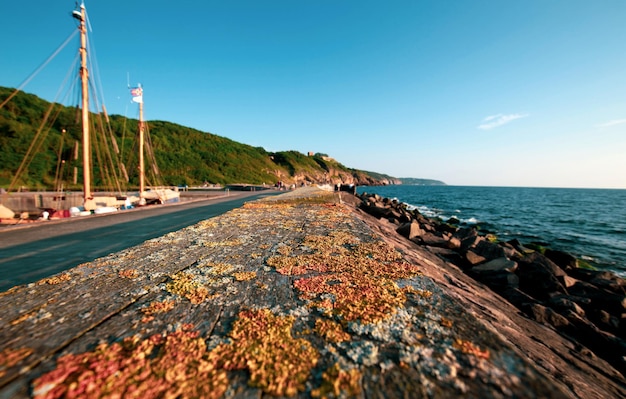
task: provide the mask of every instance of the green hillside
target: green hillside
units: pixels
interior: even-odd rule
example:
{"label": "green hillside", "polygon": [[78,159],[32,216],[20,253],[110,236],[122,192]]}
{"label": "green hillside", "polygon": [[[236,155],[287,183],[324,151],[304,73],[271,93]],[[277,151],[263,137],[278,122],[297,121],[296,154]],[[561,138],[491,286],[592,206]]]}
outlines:
{"label": "green hillside", "polygon": [[[146,171],[150,184],[178,185],[225,184],[239,183],[256,184],[273,184],[279,181],[289,184],[311,183],[390,184],[398,182],[395,178],[381,174],[351,169],[322,154],[310,156],[294,151],[269,153],[262,148],[239,143],[224,137],[163,121],[148,121],[149,147],[159,169],[151,167]],[[32,155],[26,169],[19,174],[18,185],[34,189],[53,189],[56,182],[61,181],[64,188],[74,188],[73,177],[75,167],[81,175],[81,162],[74,157],[81,134],[80,110],[56,104],[49,110],[50,103],[30,94],[20,92],[0,110],[0,187],[7,187],[17,172],[30,147]],[[103,114],[92,115],[93,131],[104,130],[106,138],[91,138],[95,144],[93,181],[96,188],[104,189],[114,185],[108,176],[113,174],[127,186],[138,185],[136,136],[138,121],[115,115],[110,116],[108,125]],[[12,93],[14,89],[0,88],[0,104]],[[125,167],[129,178],[127,182],[119,162]],[[117,145],[118,153],[106,149]]]}

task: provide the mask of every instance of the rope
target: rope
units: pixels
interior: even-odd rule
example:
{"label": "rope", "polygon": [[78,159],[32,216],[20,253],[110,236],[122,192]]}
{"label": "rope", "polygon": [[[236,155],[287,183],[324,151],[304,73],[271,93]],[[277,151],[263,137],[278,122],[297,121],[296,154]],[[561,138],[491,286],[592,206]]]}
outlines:
{"label": "rope", "polygon": [[[55,115],[51,119],[50,116],[54,108],[57,104],[57,101],[61,94],[63,87],[67,86],[67,82],[70,78],[72,69],[75,67],[71,66],[64,80],[56,94],[54,99],[50,104],[38,129],[24,157],[9,186],[9,191],[12,191],[25,171],[39,151],[52,127],[52,125],[62,110],[60,105]],[[20,89],[17,89],[12,96],[18,93]],[[49,119],[50,121],[50,127],[46,128]],[[77,56],[74,61],[74,65],[78,60]],[[2,104],[4,105],[11,97],[10,97]]]}
{"label": "rope", "polygon": [[73,38],[79,31],[73,31],[67,39],[49,56],[47,60],[42,63],[35,71],[20,84],[10,96],[5,99],[5,101],[0,104],[0,109],[5,105],[19,92],[53,59]]}

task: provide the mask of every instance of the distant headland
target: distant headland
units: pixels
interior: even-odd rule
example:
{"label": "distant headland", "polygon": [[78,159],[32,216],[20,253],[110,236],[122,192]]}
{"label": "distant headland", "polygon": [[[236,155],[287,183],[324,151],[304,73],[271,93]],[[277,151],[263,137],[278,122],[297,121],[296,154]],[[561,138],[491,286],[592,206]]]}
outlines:
{"label": "distant headland", "polygon": [[403,185],[409,185],[432,186],[441,186],[446,185],[446,183],[438,180],[419,178],[399,178],[399,179]]}

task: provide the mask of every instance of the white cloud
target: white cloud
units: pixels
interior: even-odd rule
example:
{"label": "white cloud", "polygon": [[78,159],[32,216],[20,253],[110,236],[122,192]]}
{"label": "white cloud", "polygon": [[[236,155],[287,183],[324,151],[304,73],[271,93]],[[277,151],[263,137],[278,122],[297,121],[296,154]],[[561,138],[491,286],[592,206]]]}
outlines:
{"label": "white cloud", "polygon": [[529,114],[511,114],[507,115],[501,114],[488,116],[483,119],[482,124],[478,126],[479,129],[486,130],[492,129],[509,123],[517,119],[523,118],[529,116]]}
{"label": "white cloud", "polygon": [[602,124],[596,125],[599,127],[608,127],[622,124],[626,123],[626,119],[619,119],[617,120],[612,120]]}

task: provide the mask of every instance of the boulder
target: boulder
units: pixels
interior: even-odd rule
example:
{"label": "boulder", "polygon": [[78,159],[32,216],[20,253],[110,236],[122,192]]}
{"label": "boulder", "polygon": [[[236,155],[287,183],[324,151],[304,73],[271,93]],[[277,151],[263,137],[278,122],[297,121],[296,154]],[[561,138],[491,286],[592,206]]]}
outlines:
{"label": "boulder", "polygon": [[511,260],[505,257],[501,257],[476,266],[471,269],[472,272],[479,273],[505,271],[514,273],[518,266],[517,262]]}
{"label": "boulder", "polygon": [[403,208],[399,211],[401,214],[400,220],[402,223],[411,222],[413,219],[410,212]]}
{"label": "boulder", "polygon": [[603,330],[606,330],[614,333],[619,331],[620,319],[603,310],[599,310],[589,315],[589,318],[593,320],[596,325]]}
{"label": "boulder", "polygon": [[550,325],[558,329],[561,329],[570,326],[570,323],[566,317],[558,313],[552,309],[548,307],[544,306],[540,304],[532,304],[528,306],[528,310],[529,316],[538,322],[545,324]]}
{"label": "boulder", "polygon": [[608,332],[602,330],[588,320],[570,311],[567,317],[569,321],[576,329],[569,333],[578,340],[582,345],[586,346],[598,355],[606,360],[610,363],[623,374],[626,373],[626,360],[624,356],[626,352],[626,342],[622,339]]}
{"label": "boulder", "polygon": [[593,309],[592,304],[592,302],[590,298],[574,295],[570,293],[567,297],[585,309]]}
{"label": "boulder", "polygon": [[567,275],[565,276],[558,277],[559,281],[567,288],[568,288],[576,284],[579,280],[576,279]]}
{"label": "boulder", "polygon": [[448,248],[449,241],[444,238],[429,232],[425,232],[421,235],[416,237],[411,241],[413,241],[421,245],[432,246],[437,247]]}
{"label": "boulder", "polygon": [[533,249],[528,248],[523,245],[522,245],[520,241],[516,239],[513,239],[506,242],[514,248],[520,253],[524,255],[526,255],[535,252]]}
{"label": "boulder", "polygon": [[459,219],[455,217],[450,217],[447,222],[448,224],[457,225],[461,222],[460,221]]}
{"label": "boulder", "polygon": [[421,223],[420,221],[420,228],[425,231],[428,232],[432,233],[436,233],[435,227],[430,223]]}
{"label": "boulder", "polygon": [[411,240],[415,237],[420,236],[423,232],[417,222],[416,221],[405,223],[396,229],[396,232],[408,239]]}
{"label": "boulder", "polygon": [[568,289],[569,293],[573,295],[586,298],[590,300],[589,307],[605,310],[612,314],[619,315],[626,312],[626,296],[622,294],[617,294],[589,283],[583,281],[579,281]]}
{"label": "boulder", "polygon": [[473,251],[489,260],[491,260],[507,256],[506,254],[502,246],[501,246],[496,243],[491,242],[484,239],[476,243]]}
{"label": "boulder", "polygon": [[608,290],[615,293],[622,294],[626,294],[625,285],[625,280],[618,277],[611,273],[604,273],[593,278],[588,282],[594,285]]}
{"label": "boulder", "polygon": [[446,223],[440,223],[435,226],[435,228],[436,230],[443,233],[455,233],[457,229],[456,227]]}
{"label": "boulder", "polygon": [[468,238],[473,237],[477,237],[478,235],[478,231],[473,227],[462,227],[464,228],[457,229],[457,230],[454,234],[454,236],[462,241]]}
{"label": "boulder", "polygon": [[365,203],[360,208],[364,210],[364,211],[373,216],[379,218],[385,217],[389,217],[391,213],[391,212],[390,208],[382,206],[373,205],[369,205]]}
{"label": "boulder", "polygon": [[514,289],[519,287],[519,277],[514,273],[503,270],[498,271],[482,272],[475,273],[472,270],[471,275],[479,281],[485,284],[495,291],[500,292],[505,291],[510,289]]}
{"label": "boulder", "polygon": [[579,306],[576,302],[566,295],[555,295],[550,298],[548,302],[549,306],[563,315],[566,311],[571,311],[582,317],[585,317],[585,312],[583,308]]}
{"label": "boulder", "polygon": [[610,280],[621,281],[621,284],[624,284],[624,280],[613,273],[608,271],[604,271],[592,269],[580,268],[576,268],[567,271],[569,275],[578,279],[588,282],[594,279],[603,279]]}
{"label": "boulder", "polygon": [[454,265],[460,265],[464,264],[463,260],[458,252],[451,249],[431,246],[426,248],[428,251],[438,256],[444,260]]}
{"label": "boulder", "polygon": [[558,250],[546,249],[544,255],[560,267],[567,270],[574,269],[578,267],[578,260],[572,255],[568,253]]}
{"label": "boulder", "polygon": [[479,236],[469,236],[464,238],[460,238],[461,240],[461,251],[466,251],[470,249],[471,248],[475,248],[478,244],[479,243],[484,240],[484,238]]}
{"label": "boulder", "polygon": [[460,249],[461,245],[461,241],[457,238],[452,236],[448,238],[448,248],[454,249],[456,250]]}
{"label": "boulder", "polygon": [[415,210],[410,211],[410,213],[412,216],[412,218],[421,224],[431,224],[431,221],[427,218],[422,215],[417,209],[413,209]]}
{"label": "boulder", "polygon": [[546,257],[537,252],[535,252],[519,260],[517,273],[520,279],[520,289],[530,295],[540,300],[548,300],[550,293],[557,293],[568,294],[567,290],[557,277],[565,276],[565,272]]}
{"label": "boulder", "polygon": [[512,258],[519,258],[523,257],[523,254],[518,251],[514,246],[508,243],[502,242],[498,243],[503,249],[506,257],[511,259]]}
{"label": "boulder", "polygon": [[477,254],[471,250],[468,250],[465,254],[465,258],[470,265],[474,266],[486,261],[487,260],[483,257]]}
{"label": "boulder", "polygon": [[387,217],[396,219],[397,221],[402,222],[407,222],[406,218],[403,218],[403,214],[398,210],[390,207],[388,216]]}
{"label": "boulder", "polygon": [[389,222],[398,226],[400,226],[401,223],[400,222],[397,218],[393,217],[389,217],[387,218],[388,222]]}
{"label": "boulder", "polygon": [[622,313],[624,314],[619,315],[618,319],[619,321],[619,327],[618,336],[619,336],[624,339],[626,339],[626,313]]}

